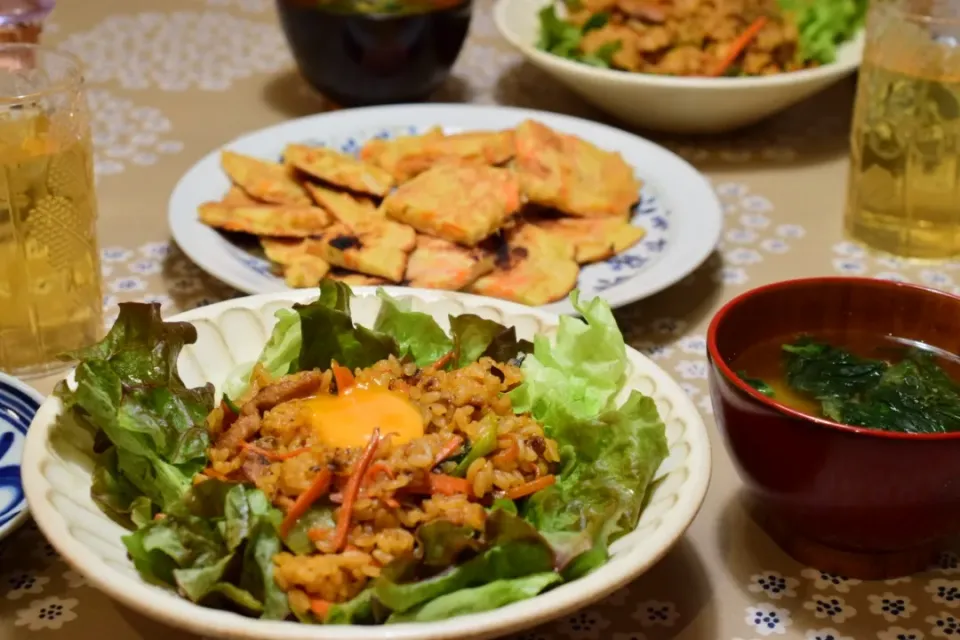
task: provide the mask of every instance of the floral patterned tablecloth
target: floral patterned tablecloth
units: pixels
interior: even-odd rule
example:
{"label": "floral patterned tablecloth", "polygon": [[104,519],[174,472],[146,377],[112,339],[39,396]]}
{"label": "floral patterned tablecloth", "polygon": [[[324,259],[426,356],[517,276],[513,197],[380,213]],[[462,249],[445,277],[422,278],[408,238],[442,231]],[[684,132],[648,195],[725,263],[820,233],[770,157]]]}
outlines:
{"label": "floral patterned tablecloth", "polygon": [[[156,301],[169,313],[238,295],[195,268],[169,241],[165,218],[167,196],[179,176],[202,155],[240,133],[327,108],[325,102],[305,88],[294,72],[269,0],[64,0],[53,15],[46,41],[78,54],[88,64],[101,217],[101,236],[107,322],[112,322],[118,300]],[[789,277],[837,273],[907,280],[960,292],[960,264],[918,265],[871,255],[841,237],[840,221],[846,170],[847,131],[853,88],[852,79],[753,129],[720,138],[649,136],[686,157],[708,175],[723,203],[726,223],[721,246],[706,264],[671,290],[617,312],[628,342],[645,352],[679,380],[713,428],[706,387],[705,326],[721,302],[750,287]],[[776,547],[746,514],[739,497],[740,483],[718,438],[714,435],[714,477],[704,508],[686,536],[665,559],[632,585],[600,603],[522,635],[523,640],[621,640],[803,638],[807,640],[960,638],[960,555],[946,551],[925,574],[883,582],[861,582],[800,566]],[[0,640],[30,640],[54,633],[77,640],[190,637],[125,609],[91,588],[83,577],[66,565],[30,522],[0,545]],[[469,40],[450,81],[435,95],[435,100],[509,104],[557,111],[602,120],[603,116],[526,63],[496,35],[487,0],[479,0]],[[52,380],[40,380],[36,387],[49,392]]]}

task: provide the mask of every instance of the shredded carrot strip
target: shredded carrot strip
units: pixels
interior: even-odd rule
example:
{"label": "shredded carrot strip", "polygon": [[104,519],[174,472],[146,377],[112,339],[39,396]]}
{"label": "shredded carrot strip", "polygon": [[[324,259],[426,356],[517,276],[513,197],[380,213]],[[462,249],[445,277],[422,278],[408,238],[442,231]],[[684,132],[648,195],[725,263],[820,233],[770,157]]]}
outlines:
{"label": "shredded carrot strip", "polygon": [[452,358],[455,352],[451,351],[446,353],[433,363],[429,365],[425,369],[435,371],[443,368]]}
{"label": "shredded carrot strip", "polygon": [[461,436],[455,435],[441,450],[437,455],[432,466],[437,466],[450,457],[461,447],[463,440]]}
{"label": "shredded carrot strip", "polygon": [[429,474],[429,489],[431,494],[453,495],[460,494],[469,494],[471,490],[471,483],[465,479],[441,474]]}
{"label": "shredded carrot strip", "polygon": [[509,445],[505,450],[501,451],[494,456],[493,459],[496,463],[508,463],[516,461],[519,457],[520,450],[516,439],[513,435],[503,436],[509,440]]}
{"label": "shredded carrot strip", "polygon": [[315,477],[310,487],[299,495],[286,514],[279,531],[282,538],[286,537],[290,529],[296,522],[309,508],[313,503],[328,492],[332,478],[332,473],[328,467],[324,467]]}
{"label": "shredded carrot strip", "polygon": [[332,548],[333,553],[338,552],[346,543],[354,505],[360,489],[361,484],[371,463],[377,451],[380,438],[380,428],[375,428],[349,479],[343,495],[343,503],[339,510]]}
{"label": "shredded carrot strip", "polygon": [[396,509],[400,508],[400,504],[395,498],[387,497],[382,500],[389,508]]}
{"label": "shredded carrot strip", "polygon": [[332,605],[330,602],[322,599],[311,599],[310,604],[311,611],[322,620],[324,620]]}
{"label": "shredded carrot strip", "polygon": [[309,451],[311,447],[304,447],[292,450],[285,453],[280,453],[264,449],[253,444],[244,442],[240,445],[244,450],[264,457],[272,461],[283,461],[291,459]]}
{"label": "shredded carrot strip", "polygon": [[513,500],[528,496],[552,485],[557,481],[555,475],[545,475],[537,479],[512,488],[505,492],[505,496]]}
{"label": "shredded carrot strip", "polygon": [[345,390],[351,387],[355,384],[355,378],[353,374],[348,368],[340,366],[335,360],[331,364],[332,372],[337,385],[337,391],[338,395],[342,395]]}
{"label": "shredded carrot strip", "polygon": [[387,476],[392,480],[395,479],[395,474],[391,468],[384,462],[380,461],[372,464],[366,472],[363,484],[368,484],[374,480],[375,480],[377,474],[382,473]]}
{"label": "shredded carrot strip", "polygon": [[757,36],[767,22],[766,16],[760,16],[732,43],[726,55],[710,75],[715,77],[723,75],[727,70]]}

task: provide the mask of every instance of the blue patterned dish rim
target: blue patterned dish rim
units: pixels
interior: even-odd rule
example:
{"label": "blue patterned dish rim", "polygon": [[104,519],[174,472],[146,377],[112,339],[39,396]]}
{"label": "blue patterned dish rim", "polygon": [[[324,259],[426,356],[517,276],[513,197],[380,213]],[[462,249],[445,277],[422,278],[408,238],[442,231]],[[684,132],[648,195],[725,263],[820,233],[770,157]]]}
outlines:
{"label": "blue patterned dish rim", "polygon": [[24,444],[28,429],[44,398],[40,393],[14,377],[0,373],[0,539],[6,537],[24,522],[28,515],[27,506],[21,481],[21,463]]}
{"label": "blue patterned dish rim", "polygon": [[[664,205],[654,186],[644,181],[636,203],[630,215],[630,224],[645,229],[645,235],[641,241],[632,247],[603,261],[581,266],[577,287],[589,298],[636,278],[653,265],[671,244],[671,213]],[[391,139],[399,136],[423,134],[429,127],[405,126],[394,126],[354,132],[340,136],[333,135],[320,138],[309,138],[298,141],[302,145],[334,148],[345,154],[357,155],[364,144],[371,139]],[[229,251],[233,258],[249,270],[263,277],[282,279],[274,274],[270,262],[264,258],[251,253],[243,247],[232,245]],[[446,133],[458,133],[461,127],[442,127]]]}

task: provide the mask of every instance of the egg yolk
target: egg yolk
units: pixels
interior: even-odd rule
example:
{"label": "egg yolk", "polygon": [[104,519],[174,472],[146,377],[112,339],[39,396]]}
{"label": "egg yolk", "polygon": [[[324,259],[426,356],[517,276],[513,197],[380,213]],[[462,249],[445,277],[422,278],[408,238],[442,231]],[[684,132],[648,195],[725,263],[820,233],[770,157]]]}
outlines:
{"label": "egg yolk", "polygon": [[420,412],[410,401],[398,394],[382,388],[351,387],[339,396],[330,395],[318,396],[304,400],[302,405],[306,420],[312,427],[319,440],[327,446],[339,448],[364,447],[368,442],[374,429],[379,428],[381,435],[392,434],[394,444],[403,444],[424,435],[424,425]]}

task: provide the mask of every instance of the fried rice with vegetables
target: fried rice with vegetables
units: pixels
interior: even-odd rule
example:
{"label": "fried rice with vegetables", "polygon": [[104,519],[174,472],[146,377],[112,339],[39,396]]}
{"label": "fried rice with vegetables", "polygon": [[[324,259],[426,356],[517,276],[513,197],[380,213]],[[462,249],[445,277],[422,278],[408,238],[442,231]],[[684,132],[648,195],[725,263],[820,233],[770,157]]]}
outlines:
{"label": "fried rice with vegetables", "polygon": [[175,371],[179,350],[197,338],[192,325],[162,321],[154,305],[124,304],[116,325],[102,343],[78,353],[76,385],[58,387],[68,419],[91,428],[98,456],[91,496],[106,513],[134,530],[123,539],[134,564],[145,580],[170,587],[193,602],[257,617],[329,624],[376,624],[434,620],[501,607],[585,575],[606,561],[608,544],[635,527],[650,483],[666,454],[665,430],[652,400],[634,390],[618,405],[626,378],[626,347],[608,306],[598,299],[577,307],[586,319],[563,318],[555,339],[519,340],[514,329],[471,314],[449,317],[449,334],[429,316],[381,292],[381,309],[371,329],[352,322],[348,286],[328,282],[315,302],[280,311],[273,332],[258,361],[236,367],[216,405],[212,386],[187,389]]}
{"label": "fried rice with vegetables", "polygon": [[[317,550],[305,556],[284,552],[275,557],[276,579],[295,609],[320,608],[352,598],[394,558],[414,551],[416,527],[440,519],[481,531],[494,498],[521,499],[551,485],[560,459],[557,445],[529,415],[515,415],[507,394],[523,380],[519,367],[487,358],[449,372],[432,365],[424,368],[391,357],[357,373],[335,365],[331,370],[299,373],[273,381],[258,368],[251,389],[237,406],[239,415],[224,405],[209,416],[207,424],[215,443],[210,452],[211,464],[202,476],[252,483],[286,514],[279,531],[286,534],[310,508],[322,503],[332,511],[334,526],[317,526],[305,531]],[[298,397],[345,394],[356,388],[385,389],[405,397],[419,410],[426,435],[398,445],[390,436],[389,425],[382,425],[363,448],[334,448],[320,442],[305,421]],[[259,417],[259,427],[253,432],[254,419],[244,426],[238,416]]]}
{"label": "fried rice with vegetables", "polygon": [[851,39],[863,23],[867,7],[867,0],[565,0],[562,15],[551,3],[541,11],[539,48],[559,56],[596,66],[634,72],[676,76],[765,76],[795,71],[834,62],[838,45]]}

